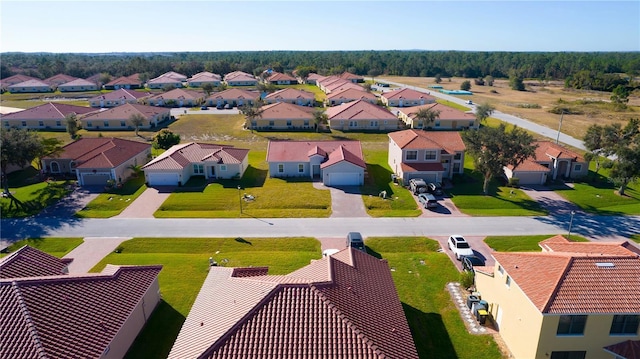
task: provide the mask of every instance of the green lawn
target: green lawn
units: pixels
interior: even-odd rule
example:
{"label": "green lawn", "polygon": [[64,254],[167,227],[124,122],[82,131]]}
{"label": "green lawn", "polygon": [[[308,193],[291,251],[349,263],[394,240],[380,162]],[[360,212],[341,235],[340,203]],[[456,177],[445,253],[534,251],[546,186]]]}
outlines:
{"label": "green lawn", "polygon": [[[489,236],[484,239],[484,242],[492,249],[499,252],[539,252],[541,249],[538,243],[546,239],[553,237],[555,235],[531,235],[527,236]],[[589,240],[581,236],[575,235],[571,235],[570,240],[574,242],[588,242]]]}
{"label": "green lawn", "polygon": [[139,196],[145,191],[147,187],[144,183],[144,176],[137,178],[133,178],[127,181],[122,188],[109,190],[101,194],[87,205],[84,209],[76,213],[76,217],[87,218],[108,218],[119,214]]}
{"label": "green lawn", "polygon": [[0,258],[7,255],[9,253],[13,252],[26,245],[36,248],[51,255],[61,258],[83,242],[83,238],[60,238],[51,237],[47,238],[35,238],[20,240],[10,245],[7,249],[6,253],[0,253]]}
{"label": "green lawn", "polygon": [[12,205],[11,200],[2,196],[0,199],[0,212],[3,218],[15,218],[24,217],[36,214],[48,206],[53,204],[71,192],[71,182],[63,181],[42,182],[35,169],[29,168],[9,174],[9,190],[15,198],[22,202],[21,206]]}
{"label": "green lawn", "polygon": [[227,259],[226,265],[231,267],[246,266],[269,266],[269,274],[287,274],[308,264],[310,260],[320,258],[320,243],[314,239],[308,238],[259,239],[253,238],[245,240],[241,238],[216,239],[198,238],[194,239],[184,238],[138,238],[122,243],[123,253],[113,253],[103,259],[92,271],[99,272],[108,264],[150,265],[155,264],[163,264],[163,269],[158,277],[163,300],[129,351],[126,358],[166,358],[193,303],[208,272],[210,255],[221,264],[223,259]]}
{"label": "green lawn", "polygon": [[276,86],[280,89],[285,88],[294,88],[307,91],[308,92],[314,93],[315,97],[315,100],[320,103],[323,103],[326,98],[326,95],[318,86],[309,84],[297,84],[295,85],[290,85]]}
{"label": "green lawn", "polygon": [[437,97],[436,102],[455,109],[465,112],[471,110],[471,108],[446,100],[438,98]]}
{"label": "green lawn", "polygon": [[640,243],[640,234],[637,234],[633,235],[629,238],[636,242],[639,243]]}
{"label": "green lawn", "polygon": [[[268,165],[265,160],[267,153],[260,151],[250,151],[249,156],[249,167],[241,180],[220,180],[206,186],[202,178],[191,181],[171,194],[154,215],[160,218],[227,218],[246,217],[277,218],[328,217],[331,212],[331,199],[329,190],[319,190],[314,188],[312,183],[306,179],[287,179],[269,178],[268,173]],[[245,194],[254,196],[254,200],[248,201],[240,199]],[[242,215],[239,211],[242,204]]]}

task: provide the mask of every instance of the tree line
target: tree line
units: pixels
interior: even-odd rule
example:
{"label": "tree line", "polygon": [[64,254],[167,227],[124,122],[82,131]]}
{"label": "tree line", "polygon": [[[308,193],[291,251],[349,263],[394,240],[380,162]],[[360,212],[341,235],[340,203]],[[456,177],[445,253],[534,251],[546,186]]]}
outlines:
{"label": "tree line", "polygon": [[[202,71],[224,74],[237,70],[257,74],[269,68],[281,72],[291,72],[298,67],[325,75],[337,74],[347,71],[360,75],[382,74],[402,76],[482,78],[488,76],[496,78],[507,78],[515,72],[520,78],[547,80],[562,80],[570,78],[566,86],[596,89],[601,82],[608,91],[617,86],[610,86],[610,76],[613,82],[640,75],[640,54],[636,52],[475,52],[453,51],[246,51],[239,52],[126,53],[96,54],[71,53],[67,54],[39,53],[3,53],[0,68],[0,79],[19,73],[40,78],[45,78],[61,73],[83,78],[103,73],[115,77],[137,73],[144,74],[144,78],[152,78],[168,71],[175,71],[189,76]],[[585,77],[601,77],[605,80],[587,81]]]}

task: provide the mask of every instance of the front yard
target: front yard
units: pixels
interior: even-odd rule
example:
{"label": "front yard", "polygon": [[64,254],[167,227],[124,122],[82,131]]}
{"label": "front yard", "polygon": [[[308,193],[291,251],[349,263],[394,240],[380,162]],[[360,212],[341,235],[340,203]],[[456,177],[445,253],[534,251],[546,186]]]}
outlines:
{"label": "front yard", "polygon": [[9,187],[9,191],[21,204],[12,203],[9,197],[0,196],[0,212],[3,218],[16,218],[29,216],[37,214],[45,208],[53,204],[70,193],[73,185],[71,181],[44,181],[33,167],[29,167],[23,170],[14,172],[8,175]]}
{"label": "front yard", "polygon": [[92,201],[83,209],[75,214],[77,217],[86,218],[107,218],[115,216],[119,214],[130,204],[144,192],[147,187],[144,183],[144,176],[136,178],[132,178],[125,182],[122,188],[115,188],[107,190]]}
{"label": "front yard", "polygon": [[34,238],[21,240],[13,243],[7,248],[6,252],[0,252],[0,258],[1,258],[13,252],[26,245],[33,247],[59,258],[61,258],[85,241],[81,238],[63,238],[49,237],[47,238]]}

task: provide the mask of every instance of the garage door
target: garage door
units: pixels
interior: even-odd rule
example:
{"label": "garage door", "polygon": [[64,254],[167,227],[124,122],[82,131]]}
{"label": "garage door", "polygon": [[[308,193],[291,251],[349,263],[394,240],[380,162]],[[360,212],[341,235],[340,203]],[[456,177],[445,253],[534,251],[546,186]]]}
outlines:
{"label": "garage door", "polygon": [[357,173],[330,173],[328,177],[330,179],[326,185],[333,186],[359,185],[360,185],[359,174]]}
{"label": "garage door", "polygon": [[178,185],[179,175],[174,173],[150,173],[148,176],[148,181],[149,185],[154,186],[164,186],[169,185],[174,186]]}
{"label": "garage door", "polygon": [[544,173],[540,173],[538,172],[536,173],[516,173],[516,177],[520,178],[519,179],[519,184],[524,185],[540,184],[544,184]]}
{"label": "garage door", "polygon": [[83,174],[82,179],[82,184],[85,186],[90,186],[97,185],[104,186],[110,178],[110,174],[96,174],[90,173],[92,174]]}

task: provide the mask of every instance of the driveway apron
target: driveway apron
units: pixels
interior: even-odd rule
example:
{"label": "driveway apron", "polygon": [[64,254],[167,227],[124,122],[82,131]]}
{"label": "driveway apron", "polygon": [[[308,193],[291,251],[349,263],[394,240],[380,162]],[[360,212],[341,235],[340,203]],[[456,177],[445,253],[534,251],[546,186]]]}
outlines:
{"label": "driveway apron", "polygon": [[118,215],[114,218],[154,218],[153,214],[171,194],[171,188],[153,188],[149,187],[142,194]]}
{"label": "driveway apron", "polygon": [[548,210],[550,214],[561,213],[565,213],[573,211],[580,211],[580,208],[555,192],[551,188],[540,185],[538,186],[532,185],[519,188],[534,200],[538,202],[541,206]]}
{"label": "driveway apron", "polygon": [[83,243],[67,254],[62,258],[73,258],[73,260],[68,267],[70,274],[75,274],[86,273],[98,263],[106,256],[112,252],[123,242],[132,238],[128,237],[85,237]]}
{"label": "driveway apron", "polygon": [[358,186],[346,186],[337,188],[325,186],[325,185],[319,182],[314,182],[314,187],[318,189],[328,189],[330,190],[332,205],[332,211],[331,218],[346,218],[369,217],[365,209],[360,190]]}

